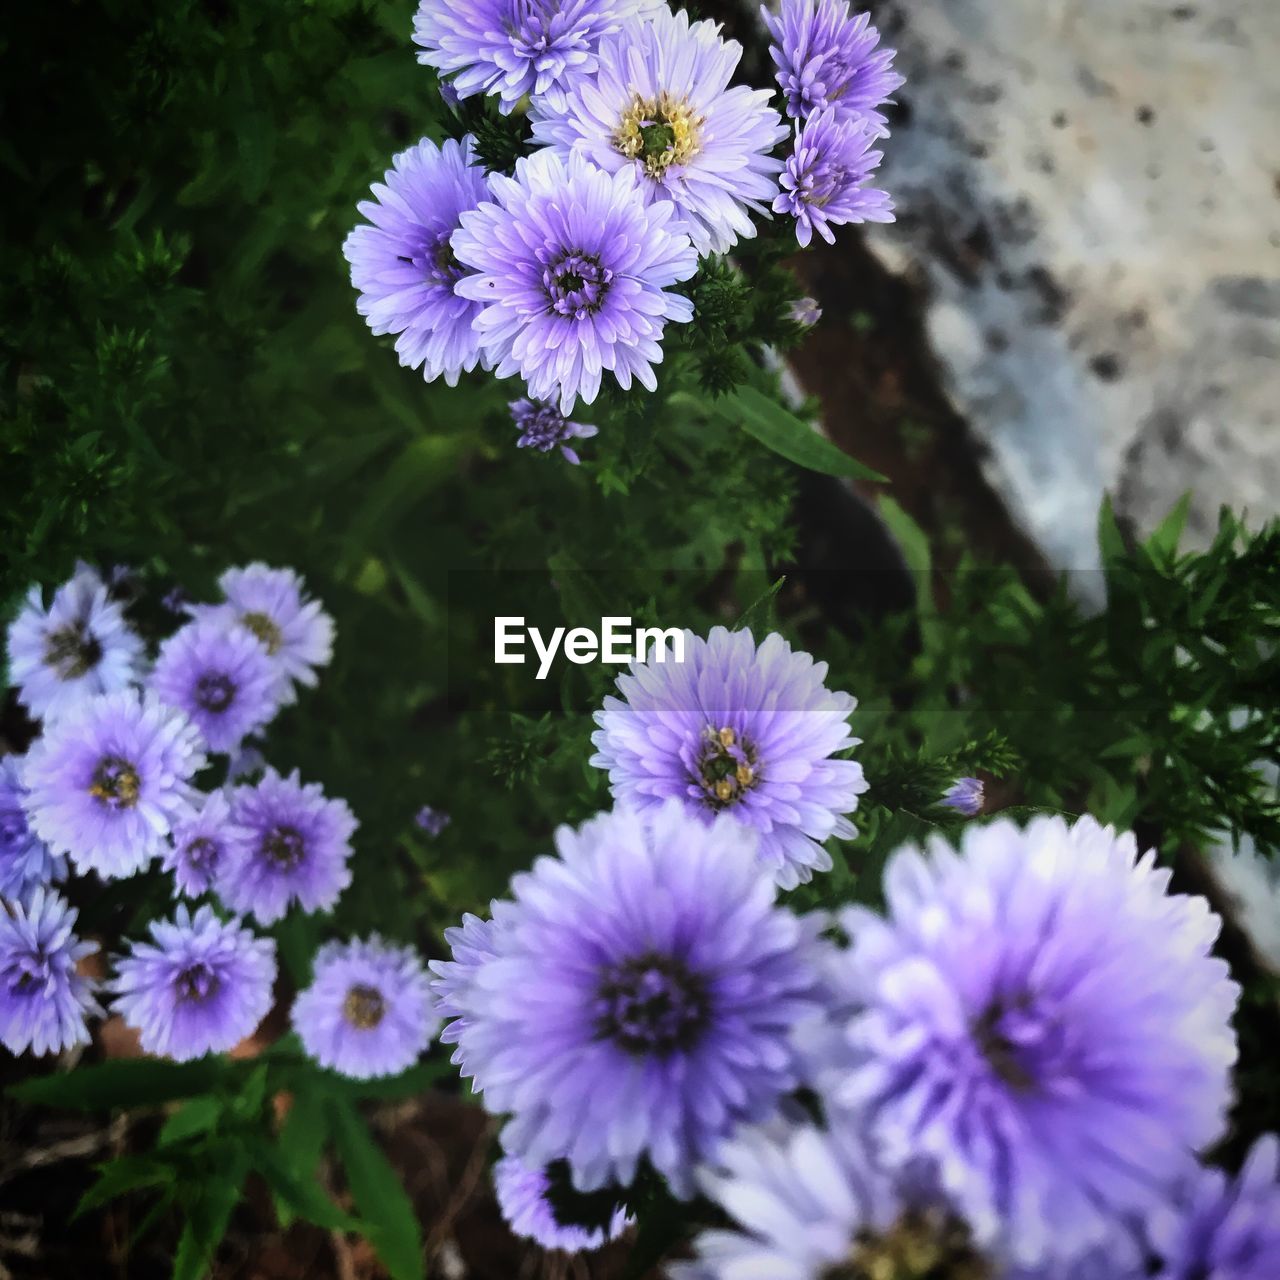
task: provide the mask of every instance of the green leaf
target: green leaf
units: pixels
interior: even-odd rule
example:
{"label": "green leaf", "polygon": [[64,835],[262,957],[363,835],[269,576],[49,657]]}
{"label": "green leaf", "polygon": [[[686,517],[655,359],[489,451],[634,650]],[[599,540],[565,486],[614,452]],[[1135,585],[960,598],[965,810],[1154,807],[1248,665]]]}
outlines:
{"label": "green leaf", "polygon": [[1105,494],[1099,512],[1098,534],[1101,557],[1104,565],[1116,561],[1125,559],[1127,555],[1127,548],[1115,514],[1114,508],[1109,494]]}
{"label": "green leaf", "polygon": [[156,1141],[158,1147],[168,1146],[208,1132],[216,1127],[223,1110],[222,1102],[218,1097],[205,1096],[192,1099],[167,1118]]}
{"label": "green leaf", "polygon": [[910,515],[895,501],[887,495],[881,494],[878,499],[878,507],[881,518],[898,545],[916,584],[917,606],[921,617],[932,615],[935,608],[932,586],[932,556],[927,536]]}
{"label": "green leaf", "polygon": [[739,426],[758,441],[793,463],[811,470],[841,477],[849,477],[884,483],[888,478],[862,464],[768,396],[753,387],[744,386],[711,405],[711,409],[733,425]]}
{"label": "green leaf", "polygon": [[99,1167],[99,1177],[81,1198],[73,1214],[74,1219],[127,1193],[147,1188],[167,1188],[166,1198],[171,1197],[176,1183],[176,1170],[171,1163],[149,1155],[122,1156]]}
{"label": "green leaf", "polygon": [[1172,563],[1176,556],[1179,543],[1186,524],[1192,496],[1191,492],[1187,491],[1181,497],[1161,523],[1146,540],[1146,547],[1157,560],[1167,563]]}
{"label": "green leaf", "polygon": [[[313,1180],[329,1135],[328,1114],[321,1094],[315,1090],[303,1089],[296,1093],[279,1135],[277,1146],[278,1156],[295,1178]],[[277,1215],[282,1226],[287,1227],[295,1215],[293,1207],[282,1193],[276,1192]]]}
{"label": "green leaf", "polygon": [[271,1190],[291,1217],[299,1217],[328,1230],[351,1232],[362,1230],[361,1224],[337,1205],[327,1194],[316,1178],[314,1166],[304,1174],[293,1168],[279,1148],[265,1141],[255,1140],[250,1147],[253,1167],[261,1173]]}
{"label": "green leaf", "polygon": [[730,629],[734,631],[750,628],[754,630],[758,626],[768,627],[770,621],[771,603],[786,581],[786,575],[781,575],[766,588],[739,617]]}
{"label": "green leaf", "polygon": [[393,1280],[424,1280],[425,1270],[421,1233],[413,1206],[394,1170],[372,1138],[363,1120],[349,1103],[334,1099],[330,1103],[335,1141],[345,1169],[347,1182],[359,1213],[367,1225],[369,1238]]}
{"label": "green leaf", "polygon": [[210,1092],[237,1070],[237,1065],[217,1058],[209,1058],[189,1063],[175,1063],[149,1059],[123,1059],[21,1082],[8,1088],[8,1095],[28,1104],[60,1106],[86,1111],[151,1106]]}
{"label": "green leaf", "polygon": [[188,1206],[188,1215],[176,1252],[172,1280],[199,1280],[208,1275],[219,1243],[225,1234],[228,1223],[238,1201],[248,1162],[243,1153],[238,1153],[200,1179],[195,1197]]}

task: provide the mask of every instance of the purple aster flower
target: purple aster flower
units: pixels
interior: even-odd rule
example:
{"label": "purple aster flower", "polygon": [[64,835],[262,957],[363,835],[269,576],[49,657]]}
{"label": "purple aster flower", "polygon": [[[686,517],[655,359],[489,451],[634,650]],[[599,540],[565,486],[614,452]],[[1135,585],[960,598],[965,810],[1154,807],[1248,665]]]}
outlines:
{"label": "purple aster flower", "polygon": [[1232,1179],[1218,1169],[1202,1168],[1180,1185],[1175,1200],[1152,1215],[1147,1225],[1151,1245],[1163,1263],[1156,1280],[1274,1280],[1280,1253],[1280,1139],[1271,1134],[1258,1138],[1237,1178]]}
{"label": "purple aster flower", "polygon": [[692,1192],[692,1168],[738,1123],[766,1117],[797,1080],[788,1031],[812,1006],[813,973],[804,960],[811,940],[802,921],[774,904],[775,888],[756,870],[750,834],[728,819],[704,826],[674,803],[648,816],[621,810],[557,832],[558,858],[545,857],[513,881],[514,902],[491,938],[478,940],[495,950],[490,958],[473,957],[446,976],[448,1009],[461,1009],[463,1026],[443,1038],[458,1043],[453,1059],[495,1112],[512,1112],[503,1140],[508,1151],[534,1166],[567,1159],[575,1188],[585,1191],[631,1182],[644,1156],[681,1196]]}
{"label": "purple aster flower", "polygon": [[180,616],[187,614],[190,610],[191,601],[185,590],[180,586],[176,585],[165,593],[161,601],[163,607],[170,613]]}
{"label": "purple aster flower", "polygon": [[728,85],[742,54],[739,43],[721,40],[716,22],[690,22],[687,13],[659,9],[650,21],[632,21],[600,45],[598,69],[561,102],[536,99],[530,112],[534,138],[565,155],[577,154],[608,173],[631,171],[647,203],[674,207],[672,229],[687,232],[699,253],[726,253],[738,240],[756,235],[749,211],[764,213],[776,190],[780,163],[769,154],[788,132],[769,102],[769,91]]}
{"label": "purple aster flower", "polygon": [[206,905],[191,916],[186,906],[180,904],[172,921],[154,921],[149,929],[153,942],[134,942],[129,955],[118,962],[116,976],[108,986],[116,995],[112,1006],[139,1035],[144,1050],[180,1061],[229,1050],[254,1032],[270,1009],[277,970],[274,941],[259,938],[235,921],[223,921]]}
{"label": "purple aster flower", "polygon": [[591,438],[598,434],[597,426],[569,421],[554,405],[538,403],[522,398],[508,404],[516,426],[522,433],[517,443],[520,448],[532,447],[545,454],[558,446],[566,460],[575,465],[581,463],[578,454],[567,442],[575,438]]}
{"label": "purple aster flower", "polygon": [[65,859],[53,853],[31,828],[26,811],[26,789],[21,780],[22,758],[12,755],[0,757],[0,897],[25,902],[36,888],[63,879],[66,871]]}
{"label": "purple aster flower", "polygon": [[316,668],[327,665],[332,657],[334,626],[332,618],[323,610],[319,602],[308,597],[302,578],[292,570],[272,568],[255,562],[245,567],[225,570],[218,582],[227,603],[219,605],[194,605],[191,612],[198,621],[215,620],[225,625],[232,621],[249,630],[262,642],[276,667],[280,681],[277,695],[282,705],[295,701],[294,683],[312,687],[317,683]]}
{"label": "purple aster flower", "polygon": [[360,1079],[397,1074],[413,1066],[439,1027],[426,971],[413,948],[390,945],[374,934],[370,939],[326,944],[315,954],[313,982],[295,1000],[291,1022],[307,1053],[322,1065],[349,1077]]}
{"label": "purple aster flower", "polygon": [[612,792],[618,801],[644,809],[678,796],[687,810],[708,821],[723,812],[759,832],[759,856],[781,887],[791,888],[833,865],[822,845],[831,836],[848,839],[857,833],[847,817],[867,787],[860,764],[830,757],[857,744],[847,723],[857,701],[847,693],[829,691],[824,684],[828,666],[792,649],[780,635],[770,634],[758,648],[749,630],[731,632],[717,626],[705,640],[687,631],[684,661],[636,663],[616,682],[623,699],[608,697],[596,717],[592,764],[609,771]]}
{"label": "purple aster flower", "polygon": [[74,576],[55,592],[51,606],[45,610],[40,587],[32,587],[23,607],[9,628],[7,650],[11,682],[18,688],[19,701],[35,716],[53,720],[89,696],[125,689],[139,678],[144,653],[142,641],[129,629],[120,605],[109,597],[107,588],[93,570],[81,565]]}
{"label": "purple aster flower", "polygon": [[894,221],[891,200],[886,192],[865,185],[882,158],[882,152],[871,150],[877,135],[861,120],[840,117],[830,108],[798,128],[793,153],[787,160],[781,179],[781,192],[773,201],[774,212],[790,214],[796,221],[797,240],[803,248],[810,244],[814,230],[829,243],[835,243],[832,226],[850,223]]}
{"label": "purple aster flower", "polygon": [[85,1018],[102,1012],[93,996],[93,983],[76,971],[79,962],[99,949],[95,942],[80,942],[72,931],[78,914],[60,896],[41,887],[34,890],[28,904],[14,903],[8,913],[0,907],[0,1040],[14,1055],[29,1050],[38,1056],[90,1042]]}
{"label": "purple aster flower", "polygon": [[526,94],[563,102],[566,88],[595,69],[597,49],[602,38],[618,31],[624,21],[653,10],[662,0],[422,0],[415,18],[413,40],[422,49],[417,59],[445,75],[456,73],[448,83],[460,99],[480,94],[498,94],[500,112],[509,114]]}
{"label": "purple aster flower", "polygon": [[770,49],[790,117],[802,120],[833,106],[843,115],[870,121],[882,133],[886,120],[880,109],[905,80],[892,69],[894,50],[877,48],[880,38],[867,13],[851,15],[848,0],[783,0],[777,16],[763,5],[760,13],[775,42]]}
{"label": "purple aster flower", "polygon": [[1169,894],[1170,871],[1156,867],[1154,852],[1139,858],[1134,840],[1084,817],[1071,827],[1058,818],[1041,818],[1022,830],[1008,820],[966,830],[959,853],[937,838],[926,856],[910,847],[893,856],[884,878],[889,921],[852,907],[841,920],[853,943],[860,1012],[849,1023],[848,1036],[864,1062],[846,1075],[840,1102],[865,1108],[864,1128],[886,1166],[926,1163],[982,1244],[998,1238],[1013,1262],[1034,1266],[1105,1241],[1113,1219],[1155,1209],[1163,1190],[1223,1128],[1237,1046],[1230,1022],[1240,991],[1210,950],[1220,924],[1203,899]]}
{"label": "purple aster flower", "polygon": [[508,921],[518,917],[518,907],[508,901],[494,901],[491,905],[493,917],[487,920],[470,913],[464,914],[461,925],[445,929],[443,939],[452,956],[450,961],[429,961],[429,968],[436,975],[431,985],[440,1017],[451,1019],[439,1036],[442,1043],[457,1043],[468,1024],[467,1013],[468,1006],[463,994],[481,969],[498,955],[501,940]]}
{"label": "purple aster flower", "polygon": [[429,805],[423,805],[414,817],[415,825],[430,837],[435,838],[439,837],[452,821],[450,815],[444,811],[435,809]]}
{"label": "purple aster flower", "polygon": [[243,738],[263,728],[276,713],[280,672],[261,639],[244,627],[229,626],[211,617],[183,627],[163,643],[147,687],[163,702],[183,710],[200,729],[212,751],[233,752]]}
{"label": "purple aster flower", "polygon": [[265,769],[266,765],[264,754],[258,749],[250,746],[242,746],[239,750],[232,754],[227,763],[225,783],[230,784],[251,779]]}
{"label": "purple aster flower", "polygon": [[593,403],[606,369],[627,390],[634,377],[650,390],[657,388],[653,365],[662,361],[660,341],[667,321],[688,322],[693,316],[692,302],[666,288],[695,274],[698,261],[687,237],[671,228],[671,205],[646,206],[630,168],[609,175],[575,154],[566,161],[548,150],[517,161],[514,179],[494,174],[490,180],[496,201],[464,215],[451,243],[459,260],[476,272],[458,281],[460,295],[484,304],[476,322],[481,341],[497,365],[497,376],[523,375],[533,399],[556,402],[567,417],[579,397]]}
{"label": "purple aster flower", "polygon": [[200,734],[182,712],[161,703],[151,695],[131,690],[88,698],[45,729],[27,753],[22,779],[28,790],[27,808],[33,829],[57,853],[66,853],[79,872],[95,871],[106,879],[135,874],[165,849],[165,838],[174,824],[192,815],[196,794],[190,779],[206,763]]}
{"label": "purple aster flower", "polygon": [[474,160],[470,137],[461,142],[449,140],[438,146],[427,138],[396,156],[383,184],[373,184],[374,200],[361,202],[357,208],[370,225],[358,225],[348,236],[342,249],[351,267],[351,283],[361,293],[356,306],[374,334],[397,334],[396,349],[401,365],[414,370],[421,366],[426,382],[441,377],[451,386],[480,362],[482,351],[473,323],[480,307],[457,294],[454,287],[463,274],[449,242],[461,215],[489,198],[484,171]]}
{"label": "purple aster flower", "polygon": [[788,313],[789,317],[794,323],[808,327],[815,326],[821,319],[823,312],[816,299],[807,296],[794,300],[789,304]]}
{"label": "purple aster flower", "polygon": [[172,845],[164,854],[164,870],[173,872],[176,892],[194,898],[212,890],[225,870],[231,814],[228,799],[222,791],[214,791],[206,796],[198,813],[174,824],[172,834]]}
{"label": "purple aster flower", "polygon": [[526,1166],[519,1158],[507,1155],[498,1161],[493,1168],[494,1187],[502,1216],[515,1234],[534,1241],[545,1249],[574,1253],[593,1250],[618,1237],[632,1224],[623,1206],[616,1206],[606,1226],[587,1226],[561,1222],[549,1193],[553,1187],[546,1168]]}
{"label": "purple aster flower", "polygon": [[984,803],[984,784],[980,779],[972,777],[962,777],[955,782],[944,794],[940,802],[943,806],[953,808],[966,817],[973,817],[981,813]]}
{"label": "purple aster flower", "polygon": [[348,860],[352,851],[350,840],[358,825],[345,801],[326,798],[319,784],[302,784],[296,770],[286,778],[269,768],[259,784],[234,788],[231,794],[231,818],[225,874],[219,877],[219,894],[234,910],[251,914],[264,925],[280,919],[295,901],[307,912],[330,909],[351,880]]}

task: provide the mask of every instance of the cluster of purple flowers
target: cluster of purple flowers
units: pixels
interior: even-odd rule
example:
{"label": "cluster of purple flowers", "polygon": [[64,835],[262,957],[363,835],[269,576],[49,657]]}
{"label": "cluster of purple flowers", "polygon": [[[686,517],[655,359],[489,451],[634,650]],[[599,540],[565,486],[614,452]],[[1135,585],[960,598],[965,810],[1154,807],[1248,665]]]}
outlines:
{"label": "cluster of purple flowers", "polygon": [[577,403],[593,404],[606,372],[625,390],[635,381],[653,390],[666,324],[690,322],[694,309],[677,286],[693,277],[701,256],[726,253],[756,232],[753,216],[790,215],[801,246],[840,223],[892,220],[888,195],[867,185],[882,155],[872,147],[888,133],[882,109],[901,81],[867,16],[851,14],[846,0],[784,0],[778,17],[766,12],[784,115],[770,103],[775,91],[731,84],[743,52],[710,21],[694,21],[659,0],[421,0],[413,31],[420,61],[436,70],[447,103],[491,95],[502,113],[527,112],[535,153],[516,162],[512,175],[484,171],[472,136],[439,144],[425,139],[396,157],[344,245],[360,311],[376,334],[394,334],[401,364],[452,384],[476,366],[523,379],[529,393],[511,404],[522,446],[578,457],[564,441],[594,434],[595,428],[568,420]]}

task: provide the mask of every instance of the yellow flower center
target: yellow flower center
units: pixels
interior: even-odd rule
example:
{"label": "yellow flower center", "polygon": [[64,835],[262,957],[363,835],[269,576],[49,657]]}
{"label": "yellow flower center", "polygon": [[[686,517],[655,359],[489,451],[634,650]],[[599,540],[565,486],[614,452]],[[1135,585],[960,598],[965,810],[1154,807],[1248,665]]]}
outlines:
{"label": "yellow flower center", "polygon": [[385,1005],[382,996],[376,989],[359,983],[350,989],[344,1001],[344,1014],[349,1023],[358,1029],[367,1030],[376,1027],[384,1017]]}
{"label": "yellow flower center", "polygon": [[950,1216],[930,1211],[906,1213],[883,1234],[859,1233],[847,1259],[823,1270],[821,1280],[934,1280],[989,1280],[992,1274],[988,1264],[972,1247],[967,1229]]}
{"label": "yellow flower center", "polygon": [[282,646],[283,638],[281,630],[269,616],[260,612],[249,612],[241,616],[240,622],[263,642],[269,654],[274,656]]}
{"label": "yellow flower center", "polygon": [[623,114],[613,137],[615,147],[623,156],[642,162],[647,177],[661,179],[670,167],[686,165],[699,151],[701,126],[704,122],[689,104],[664,92],[655,99],[646,99],[637,94]]}

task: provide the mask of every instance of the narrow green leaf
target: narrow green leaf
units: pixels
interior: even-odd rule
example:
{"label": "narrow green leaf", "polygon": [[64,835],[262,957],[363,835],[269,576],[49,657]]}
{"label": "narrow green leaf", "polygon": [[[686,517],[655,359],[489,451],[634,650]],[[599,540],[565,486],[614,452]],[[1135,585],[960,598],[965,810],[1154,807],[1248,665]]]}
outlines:
{"label": "narrow green leaf", "polygon": [[1192,496],[1191,491],[1186,491],[1146,541],[1147,548],[1157,560],[1169,563],[1176,558],[1179,543],[1187,521]]}
{"label": "narrow green leaf", "polygon": [[292,1216],[300,1217],[325,1229],[352,1232],[361,1230],[360,1223],[344,1211],[331,1199],[317,1180],[314,1167],[304,1174],[294,1169],[278,1148],[267,1142],[255,1140],[250,1147],[253,1165],[262,1175],[273,1193]]}
{"label": "narrow green leaf", "polygon": [[743,386],[710,406],[713,411],[789,461],[811,470],[835,476],[857,478],[886,484],[887,478],[862,464],[775,401],[754,387]]}
{"label": "narrow green leaf", "polygon": [[[277,1146],[279,1157],[295,1177],[310,1180],[314,1179],[329,1133],[327,1111],[320,1093],[312,1089],[301,1089],[294,1095],[292,1104],[278,1137]],[[282,1226],[287,1227],[295,1216],[293,1208],[281,1194],[276,1194],[277,1215]]]}
{"label": "narrow green leaf", "polygon": [[176,1252],[172,1280],[201,1280],[209,1274],[218,1245],[224,1236],[232,1213],[240,1197],[240,1192],[247,1166],[247,1160],[241,1152],[200,1181],[197,1194],[188,1207],[188,1216]]}
{"label": "narrow green leaf", "polygon": [[878,508],[881,518],[898,545],[916,584],[917,607],[921,617],[931,615],[935,608],[932,587],[932,556],[927,536],[911,516],[895,500],[883,494],[878,497]]}
{"label": "narrow green leaf", "polygon": [[157,1146],[162,1147],[175,1144],[196,1136],[204,1134],[215,1128],[222,1113],[222,1102],[218,1097],[205,1096],[192,1099],[167,1118],[157,1139]]}
{"label": "narrow green leaf", "polygon": [[172,1164],[151,1155],[122,1156],[100,1167],[98,1178],[81,1197],[72,1217],[76,1218],[127,1193],[148,1188],[165,1188],[170,1196],[176,1181],[176,1171]]}
{"label": "narrow green leaf", "polygon": [[394,1280],[424,1280],[425,1270],[421,1233],[413,1206],[394,1170],[372,1138],[364,1122],[351,1104],[333,1098],[330,1103],[335,1141],[345,1169],[347,1182],[360,1215],[367,1225],[369,1237],[381,1260]]}
{"label": "narrow green leaf", "polygon": [[20,1082],[9,1088],[8,1095],[25,1103],[66,1107],[85,1111],[150,1106],[210,1092],[237,1069],[237,1065],[213,1057],[187,1063],[175,1063],[149,1059],[120,1059],[63,1073]]}

